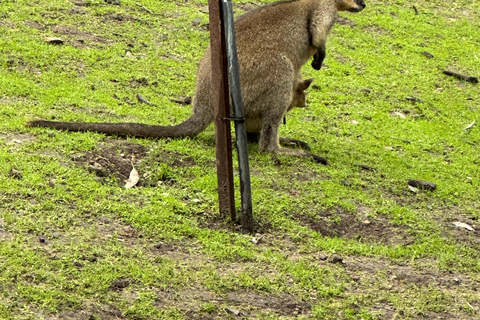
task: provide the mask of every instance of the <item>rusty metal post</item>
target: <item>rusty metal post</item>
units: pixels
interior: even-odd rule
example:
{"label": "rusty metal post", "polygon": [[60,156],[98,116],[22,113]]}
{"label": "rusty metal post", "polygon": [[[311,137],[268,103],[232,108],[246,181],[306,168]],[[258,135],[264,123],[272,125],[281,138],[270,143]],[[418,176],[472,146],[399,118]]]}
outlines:
{"label": "rusty metal post", "polygon": [[212,77],[212,99],[215,109],[216,152],[219,205],[219,210],[222,215],[226,216],[230,214],[232,221],[235,221],[235,210],[234,195],[233,174],[232,151],[230,122],[225,118],[230,118],[227,60],[225,44],[225,35],[222,27],[223,17],[221,2],[223,0],[209,0],[209,17]]}

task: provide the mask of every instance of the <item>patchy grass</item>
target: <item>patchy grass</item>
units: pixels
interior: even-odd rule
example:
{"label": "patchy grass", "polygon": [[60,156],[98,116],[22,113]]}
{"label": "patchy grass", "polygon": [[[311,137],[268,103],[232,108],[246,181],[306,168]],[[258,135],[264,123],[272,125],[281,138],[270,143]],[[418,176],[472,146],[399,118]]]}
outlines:
{"label": "patchy grass", "polygon": [[[121,6],[98,0],[4,1],[0,5],[0,229],[0,319],[225,319],[243,317],[263,319],[294,318],[339,319],[478,319],[480,313],[479,188],[479,90],[477,86],[441,74],[444,69],[479,77],[479,2],[461,1],[440,4],[433,1],[368,1],[364,13],[343,15],[331,34],[325,68],[318,72],[305,65],[305,77],[316,77],[317,89],[309,89],[309,108],[291,111],[281,134],[309,142],[313,152],[327,157],[332,165],[325,168],[307,160],[258,153],[256,144],[249,146],[257,237],[264,236],[258,244],[251,243],[252,235],[241,234],[235,225],[217,214],[214,130],[212,126],[193,140],[118,139],[94,133],[71,133],[24,127],[27,121],[39,118],[79,121],[133,121],[156,124],[178,123],[190,116],[191,108],[171,101],[182,101],[193,94],[197,63],[208,43],[207,0],[173,1],[121,1]],[[409,190],[408,179],[420,179],[437,183],[436,191]],[[140,173],[139,186],[130,190],[122,187],[133,165]],[[237,14],[262,4],[262,2],[236,2]],[[63,45],[46,44],[47,36],[61,37]],[[454,227],[453,222],[464,222],[478,231]],[[136,94],[144,96],[155,105],[137,103]]]}

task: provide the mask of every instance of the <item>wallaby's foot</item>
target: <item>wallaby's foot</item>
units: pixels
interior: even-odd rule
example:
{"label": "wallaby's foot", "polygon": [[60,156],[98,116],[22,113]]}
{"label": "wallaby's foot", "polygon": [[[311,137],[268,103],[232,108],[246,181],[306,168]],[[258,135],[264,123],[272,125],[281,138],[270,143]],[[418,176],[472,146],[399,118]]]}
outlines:
{"label": "wallaby's foot", "polygon": [[305,150],[310,150],[308,143],[301,140],[294,139],[288,138],[284,138],[280,137],[280,144],[287,147],[299,147]]}
{"label": "wallaby's foot", "polygon": [[302,150],[295,149],[291,149],[280,147],[279,147],[274,151],[273,152],[277,154],[287,155],[291,155],[306,158],[310,158],[317,163],[319,163],[325,165],[329,165],[328,160],[324,158],[311,153],[306,152]]}
{"label": "wallaby's foot", "polygon": [[306,157],[311,157],[316,163],[320,163],[324,165],[329,165],[329,164],[328,160],[322,157],[315,155],[316,154],[307,153]]}

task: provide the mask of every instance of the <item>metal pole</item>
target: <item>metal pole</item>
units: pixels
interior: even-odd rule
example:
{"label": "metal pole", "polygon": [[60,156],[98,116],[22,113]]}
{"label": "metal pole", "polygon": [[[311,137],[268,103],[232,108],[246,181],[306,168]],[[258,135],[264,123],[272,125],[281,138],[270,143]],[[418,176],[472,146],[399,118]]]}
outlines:
{"label": "metal pole", "polygon": [[236,137],[236,142],[238,153],[239,172],[240,176],[241,198],[241,203],[242,207],[240,221],[244,231],[253,232],[253,226],[252,203],[248,155],[247,138],[244,114],[244,108],[241,93],[240,76],[235,36],[232,0],[223,0],[223,14],[225,30],[226,48],[232,102],[234,107],[234,117]]}
{"label": "metal pole", "polygon": [[223,28],[223,13],[221,9],[221,0],[209,0],[210,38],[212,77],[212,99],[215,109],[216,149],[219,208],[220,213],[226,217],[229,213],[233,222],[235,219],[235,212],[232,156],[231,135],[230,122],[225,119],[230,117],[229,103],[227,62],[224,43],[225,43],[225,36]]}

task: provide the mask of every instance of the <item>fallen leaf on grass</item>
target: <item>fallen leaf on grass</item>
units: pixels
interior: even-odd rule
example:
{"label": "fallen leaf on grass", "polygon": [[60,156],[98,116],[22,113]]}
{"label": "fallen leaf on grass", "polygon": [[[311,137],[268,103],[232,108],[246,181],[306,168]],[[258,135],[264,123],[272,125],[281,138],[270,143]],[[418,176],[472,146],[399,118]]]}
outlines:
{"label": "fallen leaf on grass", "polygon": [[475,119],[473,122],[468,125],[468,126],[463,129],[465,131],[469,129],[475,124]]}
{"label": "fallen leaf on grass", "polygon": [[242,312],[232,308],[227,308],[229,307],[225,308],[225,311],[230,314],[237,316],[244,316],[244,314]]}
{"label": "fallen leaf on grass", "polygon": [[401,113],[402,112],[394,111],[396,112],[392,112],[391,115],[394,116],[398,116],[403,119],[407,118],[406,117],[405,114]]}
{"label": "fallen leaf on grass", "polygon": [[138,95],[136,96],[138,101],[142,103],[144,103],[151,106],[152,104],[149,100],[140,94],[136,94]]}
{"label": "fallen leaf on grass", "polygon": [[257,238],[253,237],[250,241],[255,244],[258,244],[260,241],[264,236],[265,235],[261,235]]}
{"label": "fallen leaf on grass", "polygon": [[474,228],[473,228],[469,225],[468,224],[457,221],[458,222],[453,222],[454,225],[458,227],[466,229],[471,231],[475,231]]}
{"label": "fallen leaf on grass", "polygon": [[420,190],[419,189],[410,185],[408,185],[408,186],[410,190],[411,191],[415,193],[416,193]]}
{"label": "fallen leaf on grass", "polygon": [[132,166],[132,169],[130,173],[129,178],[128,180],[125,180],[126,184],[125,183],[125,188],[131,188],[135,186],[138,183],[139,179],[139,174],[137,170]]}
{"label": "fallen leaf on grass", "polygon": [[46,42],[50,44],[59,45],[64,43],[64,41],[62,39],[54,37],[48,37],[45,39],[45,43]]}

